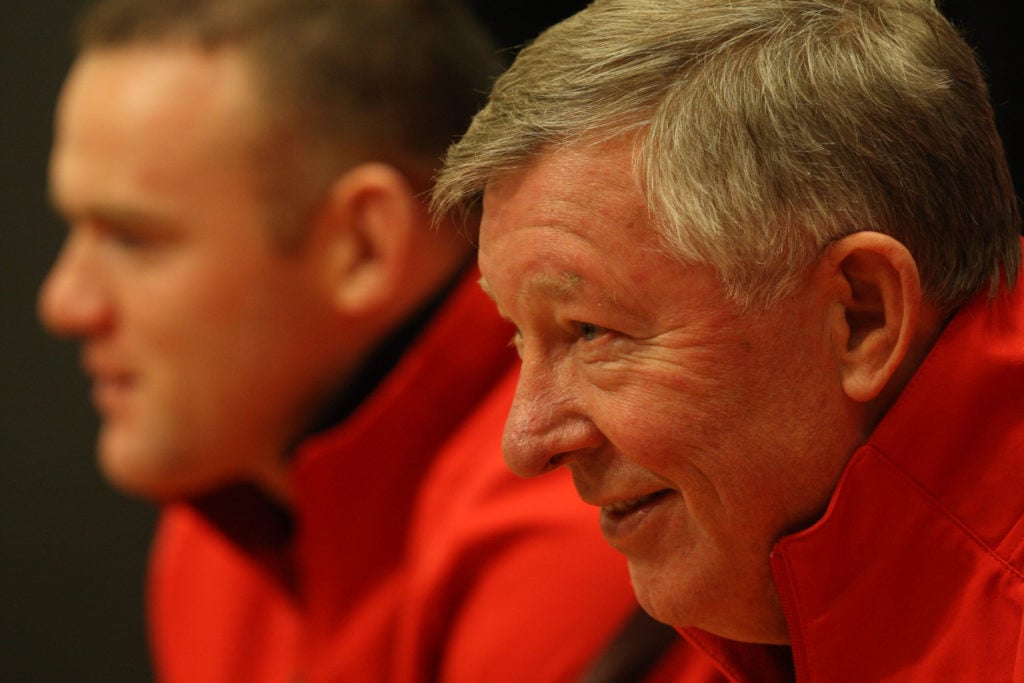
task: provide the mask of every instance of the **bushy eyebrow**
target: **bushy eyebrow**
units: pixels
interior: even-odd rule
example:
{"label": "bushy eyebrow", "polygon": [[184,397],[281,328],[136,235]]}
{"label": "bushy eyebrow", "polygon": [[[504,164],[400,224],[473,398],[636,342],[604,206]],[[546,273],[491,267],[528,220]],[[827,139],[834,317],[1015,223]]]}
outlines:
{"label": "bushy eyebrow", "polygon": [[[564,271],[557,278],[541,274],[536,275],[531,278],[531,287],[539,292],[559,301],[569,299],[573,293],[584,280],[579,274],[569,271]],[[493,302],[497,300],[486,279],[482,277],[477,281],[482,290]]]}

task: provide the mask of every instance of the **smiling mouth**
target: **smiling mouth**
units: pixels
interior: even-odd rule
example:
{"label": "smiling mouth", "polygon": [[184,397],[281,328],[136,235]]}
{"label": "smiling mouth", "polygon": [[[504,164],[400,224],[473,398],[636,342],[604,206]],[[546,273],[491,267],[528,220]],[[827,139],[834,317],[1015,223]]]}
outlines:
{"label": "smiling mouth", "polygon": [[603,515],[615,518],[620,518],[625,517],[651,504],[671,492],[667,488],[644,496],[633,499],[625,500],[605,505],[601,508]]}
{"label": "smiling mouth", "polygon": [[[602,506],[600,524],[603,536],[612,546],[626,553],[626,548],[638,542],[641,536],[637,536],[638,532],[645,527],[648,520],[674,492],[670,489],[664,489],[640,497],[620,501]],[[635,541],[629,541],[629,537],[634,537]]]}

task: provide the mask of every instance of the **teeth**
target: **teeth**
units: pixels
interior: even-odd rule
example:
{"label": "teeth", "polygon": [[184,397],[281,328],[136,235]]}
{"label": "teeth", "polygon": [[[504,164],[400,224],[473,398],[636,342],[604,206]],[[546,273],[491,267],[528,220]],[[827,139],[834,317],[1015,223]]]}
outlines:
{"label": "teeth", "polygon": [[656,492],[637,498],[614,503],[604,506],[603,509],[609,512],[616,513],[623,513],[628,512],[654,499],[661,492]]}

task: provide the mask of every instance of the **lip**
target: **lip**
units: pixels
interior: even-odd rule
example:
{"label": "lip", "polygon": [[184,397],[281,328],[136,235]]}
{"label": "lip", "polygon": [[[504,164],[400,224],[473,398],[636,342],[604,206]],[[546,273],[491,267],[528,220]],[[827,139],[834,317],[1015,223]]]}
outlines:
{"label": "lip", "polygon": [[91,396],[93,404],[98,412],[105,414],[109,414],[120,409],[126,402],[134,384],[132,374],[111,363],[101,360],[97,354],[87,353],[83,359],[83,366],[85,373],[93,380]]}
{"label": "lip", "polygon": [[92,400],[95,407],[99,412],[106,415],[118,411],[126,404],[133,384],[129,377],[125,375],[96,375],[94,379],[92,390]]}
{"label": "lip", "polygon": [[602,505],[600,522],[602,533],[607,541],[614,545],[620,544],[628,537],[639,532],[656,512],[665,504],[672,491],[668,489],[662,489],[642,496],[626,499],[622,499]]}

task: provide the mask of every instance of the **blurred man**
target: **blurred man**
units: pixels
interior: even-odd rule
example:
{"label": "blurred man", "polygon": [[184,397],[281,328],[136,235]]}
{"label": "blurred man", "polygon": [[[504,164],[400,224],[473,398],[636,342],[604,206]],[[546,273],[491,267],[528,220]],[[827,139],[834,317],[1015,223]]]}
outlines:
{"label": "blurred man", "polygon": [[505,471],[499,452],[501,426],[514,382],[509,329],[478,290],[471,246],[448,224],[432,231],[423,200],[441,153],[467,123],[499,67],[491,41],[457,5],[447,2],[324,0],[109,0],[90,10],[80,28],[80,51],[60,96],[51,166],[52,199],[71,227],[66,243],[40,294],[41,317],[54,333],[79,338],[102,424],[97,442],[101,467],[116,487],[165,505],[152,562],[150,619],[156,674],[161,681],[568,681],[587,668],[635,606],[622,560],[606,548],[567,482],[523,483]]}
{"label": "blurred man", "polygon": [[434,196],[441,215],[483,199],[479,262],[485,286],[516,330],[522,372],[504,436],[505,459],[522,476],[569,468],[582,500],[600,508],[603,536],[627,557],[640,603],[706,651],[730,681],[1024,680],[1024,291],[1015,286],[1021,260],[1020,217],[986,91],[971,51],[929,0],[602,0],[543,34],[496,84],[488,104],[449,155]]}

